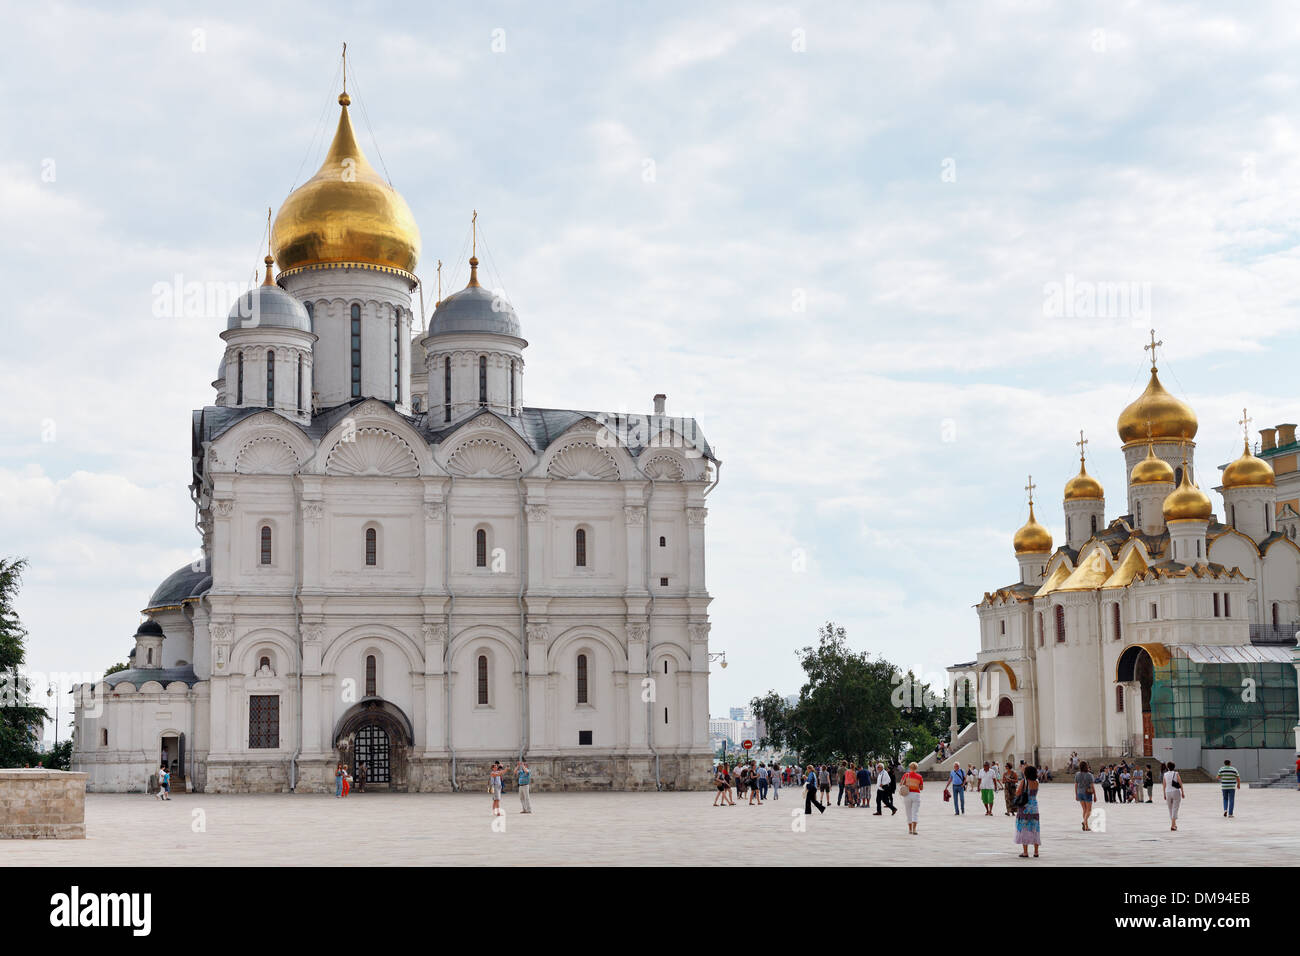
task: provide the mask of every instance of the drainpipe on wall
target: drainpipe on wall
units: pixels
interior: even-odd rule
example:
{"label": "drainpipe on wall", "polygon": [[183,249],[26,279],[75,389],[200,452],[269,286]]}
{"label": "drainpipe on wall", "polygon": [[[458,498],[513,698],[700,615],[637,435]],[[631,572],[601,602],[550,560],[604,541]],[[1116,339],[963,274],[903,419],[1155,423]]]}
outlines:
{"label": "drainpipe on wall", "polygon": [[521,518],[520,535],[520,561],[519,568],[520,582],[517,596],[521,646],[521,742],[518,760],[522,762],[528,749],[529,701],[528,686],[529,672],[524,595],[527,584],[528,564],[527,559],[528,523],[524,489],[522,483],[522,474],[516,478]]}
{"label": "drainpipe on wall", "polygon": [[302,751],[304,706],[303,699],[305,685],[303,673],[304,666],[302,619],[300,597],[302,581],[303,548],[302,505],[299,482],[295,480],[295,571],[293,595],[293,601],[297,633],[296,647],[297,653],[297,678],[298,688],[296,703],[296,748],[290,759],[290,792],[295,792],[298,779],[297,763]]}
{"label": "drainpipe on wall", "polygon": [[455,596],[450,586],[451,528],[452,523],[451,498],[456,476],[452,473],[444,504],[444,590],[449,598],[447,617],[447,638],[444,648],[444,698],[446,747],[451,756],[450,780],[453,792],[459,791],[456,775],[456,755],[453,744],[452,729],[451,677],[449,665],[452,640],[452,616],[454,612]]}

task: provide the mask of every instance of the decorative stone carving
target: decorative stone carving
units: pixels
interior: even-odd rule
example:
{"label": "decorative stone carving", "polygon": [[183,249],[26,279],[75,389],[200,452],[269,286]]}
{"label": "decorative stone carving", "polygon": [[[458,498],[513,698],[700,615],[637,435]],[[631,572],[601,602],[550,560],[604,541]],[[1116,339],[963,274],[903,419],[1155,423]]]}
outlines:
{"label": "decorative stone carving", "polygon": [[548,515],[548,507],[544,504],[529,504],[526,506],[527,510],[528,521],[543,521],[547,519]]}
{"label": "decorative stone carving", "polygon": [[515,478],[523,472],[522,465],[510,447],[503,442],[489,438],[476,438],[462,443],[448,459],[447,470],[458,477]]}
{"label": "decorative stone carving", "polygon": [[302,515],[304,520],[311,521],[318,521],[323,517],[324,509],[320,503],[312,502],[304,502],[302,506]]}
{"label": "decorative stone carving", "polygon": [[631,642],[642,643],[647,639],[648,631],[648,623],[644,622],[630,622],[626,625],[628,640]]}
{"label": "decorative stone carving", "polygon": [[626,524],[630,526],[641,526],[645,524],[646,510],[644,506],[629,505],[624,507]]}
{"label": "decorative stone carving", "polygon": [[374,427],[357,428],[354,440],[339,440],[330,452],[326,462],[326,472],[331,475],[355,476],[414,477],[419,474],[418,460],[413,450],[401,437],[385,429]]}
{"label": "decorative stone carving", "polygon": [[554,455],[547,469],[547,474],[549,478],[590,480],[617,480],[619,476],[618,464],[609,452],[590,441],[576,441],[568,444]]}
{"label": "decorative stone carving", "polygon": [[230,500],[223,499],[213,501],[212,508],[214,514],[220,518],[228,518],[233,512],[233,502]]}
{"label": "decorative stone carving", "polygon": [[424,502],[424,515],[426,519],[434,521],[441,521],[444,515],[444,504],[441,502]]}
{"label": "decorative stone carving", "polygon": [[448,634],[448,627],[444,624],[436,624],[426,623],[422,625],[422,635],[425,643],[429,643],[441,641],[446,641]]}
{"label": "decorative stone carving", "polygon": [[286,475],[295,473],[298,469],[299,463],[296,453],[289,443],[280,438],[272,436],[262,436],[249,441],[240,448],[235,457],[235,472],[242,474],[271,474]]}
{"label": "decorative stone carving", "polygon": [[210,625],[209,631],[214,642],[224,643],[230,641],[233,634],[233,624],[226,622],[215,622]]}
{"label": "decorative stone carving", "polygon": [[688,523],[693,526],[702,526],[705,524],[708,512],[707,508],[688,508],[687,513]]}
{"label": "decorative stone carving", "polygon": [[527,636],[530,641],[546,642],[549,638],[549,628],[547,624],[543,623],[537,623],[527,625]]}
{"label": "decorative stone carving", "polygon": [[473,421],[473,427],[488,428],[497,427],[501,424],[494,416],[484,414],[480,416]]}
{"label": "decorative stone carving", "polygon": [[303,639],[305,643],[312,644],[319,643],[322,637],[324,629],[324,625],[317,623],[303,625],[302,630]]}
{"label": "decorative stone carving", "polygon": [[707,642],[711,625],[706,622],[693,622],[688,624],[688,631],[692,642]]}
{"label": "decorative stone carving", "polygon": [[643,469],[646,476],[657,481],[682,481],[685,476],[685,471],[681,463],[675,456],[668,454],[662,454],[651,458],[645,465]]}

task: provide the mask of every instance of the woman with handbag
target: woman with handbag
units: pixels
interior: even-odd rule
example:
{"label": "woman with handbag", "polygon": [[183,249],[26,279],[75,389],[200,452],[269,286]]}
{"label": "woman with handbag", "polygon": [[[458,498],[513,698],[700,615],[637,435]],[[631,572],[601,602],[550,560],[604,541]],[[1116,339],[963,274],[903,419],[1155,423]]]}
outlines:
{"label": "woman with handbag", "polygon": [[1180,777],[1175,768],[1174,762],[1170,761],[1165,766],[1165,772],[1162,779],[1162,791],[1169,810],[1171,822],[1171,831],[1177,831],[1177,819],[1180,806],[1185,793]]}
{"label": "woman with handbag", "polygon": [[1082,809],[1082,831],[1090,831],[1089,820],[1095,800],[1096,793],[1095,786],[1095,779],[1089,768],[1088,764],[1085,759],[1078,764],[1079,768],[1074,777],[1076,798]]}
{"label": "woman with handbag", "polygon": [[1038,858],[1041,839],[1039,812],[1037,797],[1039,788],[1037,769],[1033,766],[1027,766],[1014,802],[1017,808],[1015,843],[1024,847],[1020,858],[1028,858],[1029,845],[1034,847],[1034,858]]}
{"label": "woman with handbag", "polygon": [[905,806],[907,813],[909,835],[917,835],[917,829],[921,792],[923,788],[923,778],[918,771],[918,765],[915,761],[908,764],[908,772],[902,776],[901,784],[903,789]]}

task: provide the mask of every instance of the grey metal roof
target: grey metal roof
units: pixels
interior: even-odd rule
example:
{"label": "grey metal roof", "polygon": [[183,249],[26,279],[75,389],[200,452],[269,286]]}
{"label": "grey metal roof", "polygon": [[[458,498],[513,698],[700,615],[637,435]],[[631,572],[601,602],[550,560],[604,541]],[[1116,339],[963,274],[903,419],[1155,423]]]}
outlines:
{"label": "grey metal roof", "polygon": [[513,307],[489,289],[474,284],[442,300],[430,320],[429,335],[459,333],[489,333],[521,338],[521,326]]}
{"label": "grey metal roof", "polygon": [[303,304],[287,292],[275,285],[261,285],[240,297],[230,311],[227,322],[227,330],[267,327],[291,328],[306,332],[312,332],[311,320]]}
{"label": "grey metal roof", "polygon": [[173,681],[181,681],[192,687],[201,680],[189,665],[183,667],[163,668],[133,668],[117,672],[104,678],[103,682],[112,688],[121,683],[128,682],[137,688],[149,681],[156,681],[165,686]]}
{"label": "grey metal roof", "polygon": [[170,575],[163,581],[151,596],[145,611],[178,606],[187,599],[196,598],[211,587],[212,577],[208,570],[194,571],[191,565],[187,564]]}

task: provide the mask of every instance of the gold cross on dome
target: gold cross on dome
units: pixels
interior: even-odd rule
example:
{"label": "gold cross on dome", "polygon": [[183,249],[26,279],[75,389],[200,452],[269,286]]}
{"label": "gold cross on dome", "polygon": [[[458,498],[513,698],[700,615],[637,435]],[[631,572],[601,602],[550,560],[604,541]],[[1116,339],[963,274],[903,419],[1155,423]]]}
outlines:
{"label": "gold cross on dome", "polygon": [[1155,329],[1150,329],[1151,340],[1150,344],[1144,346],[1144,350],[1150,350],[1152,367],[1154,372],[1156,366],[1156,348],[1164,345],[1162,340],[1158,342],[1155,337]]}
{"label": "gold cross on dome", "polygon": [[473,209],[472,220],[472,257],[476,257],[476,231],[477,211]]}
{"label": "gold cross on dome", "polygon": [[1237,423],[1243,426],[1243,435],[1245,440],[1249,443],[1249,425],[1253,419],[1249,417],[1245,408],[1242,411],[1243,418]]}
{"label": "gold cross on dome", "polygon": [[1079,441],[1075,443],[1080,450],[1081,461],[1084,459],[1086,450],[1085,447],[1089,442],[1084,436],[1082,428],[1079,433],[1080,437]]}
{"label": "gold cross on dome", "polygon": [[1029,497],[1029,503],[1032,507],[1033,499],[1033,492],[1037,487],[1032,480],[1032,475],[1028,475],[1028,483],[1025,487]]}

